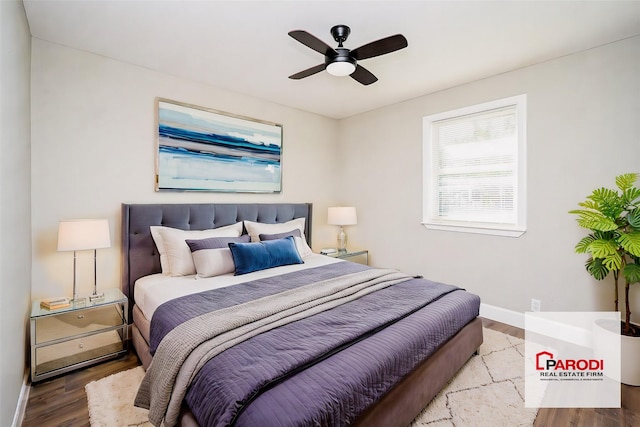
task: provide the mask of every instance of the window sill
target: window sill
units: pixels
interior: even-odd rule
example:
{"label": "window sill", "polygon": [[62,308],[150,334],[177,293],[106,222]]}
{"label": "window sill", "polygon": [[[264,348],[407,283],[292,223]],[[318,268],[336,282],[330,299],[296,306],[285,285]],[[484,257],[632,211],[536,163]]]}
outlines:
{"label": "window sill", "polygon": [[475,224],[471,225],[457,225],[425,222],[424,222],[422,224],[425,228],[433,230],[467,233],[478,234],[483,234],[507,237],[512,237],[517,238],[524,234],[527,230],[512,228],[503,228],[479,225]]}

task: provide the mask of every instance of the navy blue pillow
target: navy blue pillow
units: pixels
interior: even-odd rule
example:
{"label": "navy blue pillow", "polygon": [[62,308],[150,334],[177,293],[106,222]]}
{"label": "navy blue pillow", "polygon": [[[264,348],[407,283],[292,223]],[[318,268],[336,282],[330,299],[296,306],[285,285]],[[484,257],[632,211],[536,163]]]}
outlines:
{"label": "navy blue pillow", "polygon": [[235,266],[235,275],[240,275],[252,272],[280,266],[296,264],[302,264],[303,262],[296,248],[294,237],[290,236],[285,238],[281,239],[249,243],[240,243],[232,242],[228,244],[231,251]]}

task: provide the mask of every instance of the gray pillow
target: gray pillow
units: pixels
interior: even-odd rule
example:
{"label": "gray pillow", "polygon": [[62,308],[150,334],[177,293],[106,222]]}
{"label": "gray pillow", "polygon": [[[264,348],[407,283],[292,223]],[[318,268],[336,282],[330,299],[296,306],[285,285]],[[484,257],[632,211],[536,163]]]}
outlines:
{"label": "gray pillow", "polygon": [[291,237],[289,236],[301,238],[301,234],[299,229],[295,229],[290,231],[281,233],[273,234],[259,234],[259,237],[260,241],[264,241],[273,240],[289,237]]}
{"label": "gray pillow", "polygon": [[235,266],[232,254],[229,248],[229,243],[250,243],[250,235],[244,235],[239,237],[216,237],[198,240],[186,240],[187,245],[189,246],[198,277],[212,277],[235,272]]}

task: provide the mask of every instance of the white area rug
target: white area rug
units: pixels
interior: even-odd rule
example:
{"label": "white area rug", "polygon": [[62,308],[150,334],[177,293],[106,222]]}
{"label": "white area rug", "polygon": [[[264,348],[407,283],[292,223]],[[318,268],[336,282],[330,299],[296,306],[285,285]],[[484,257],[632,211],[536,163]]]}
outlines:
{"label": "white area rug", "polygon": [[134,399],[145,372],[143,367],[139,366],[129,370],[120,372],[90,383],[84,387],[87,394],[90,422],[92,427],[113,427],[136,426],[153,427],[148,420],[148,410],[133,406]]}
{"label": "white area rug", "polygon": [[[523,340],[484,328],[484,342],[480,348],[479,355],[472,358],[412,423],[411,427],[468,427],[531,426],[537,414],[537,409],[524,408],[524,364],[523,360],[524,350]],[[91,426],[96,427],[150,426],[146,410],[134,407],[133,402],[144,373],[142,367],[136,367],[87,384],[85,388],[88,397]]]}
{"label": "white area rug", "polygon": [[465,427],[532,426],[538,410],[524,407],[524,340],[484,328],[484,341],[479,350],[479,355],[472,357],[413,422],[410,427]]}

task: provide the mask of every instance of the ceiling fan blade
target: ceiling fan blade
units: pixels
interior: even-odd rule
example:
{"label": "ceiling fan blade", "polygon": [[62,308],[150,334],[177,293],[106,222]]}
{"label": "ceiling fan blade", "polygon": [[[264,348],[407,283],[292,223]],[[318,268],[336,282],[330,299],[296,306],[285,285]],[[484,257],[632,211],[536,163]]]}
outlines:
{"label": "ceiling fan blade", "polygon": [[364,45],[351,51],[351,55],[357,60],[361,60],[393,52],[408,46],[408,42],[404,36],[400,34],[390,36]]}
{"label": "ceiling fan blade", "polygon": [[290,36],[306,46],[326,56],[336,56],[339,54],[332,47],[326,44],[326,43],[307,32],[303,30],[295,30],[288,33]]}
{"label": "ceiling fan blade", "polygon": [[327,66],[323,63],[297,73],[288,77],[291,79],[301,79],[312,75],[324,70]]}
{"label": "ceiling fan blade", "polygon": [[369,85],[376,82],[378,80],[376,76],[366,69],[360,65],[357,65],[355,70],[350,76],[355,80],[364,85]]}

